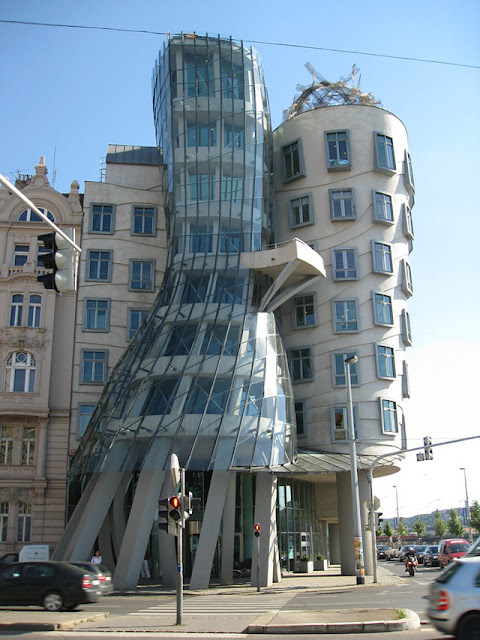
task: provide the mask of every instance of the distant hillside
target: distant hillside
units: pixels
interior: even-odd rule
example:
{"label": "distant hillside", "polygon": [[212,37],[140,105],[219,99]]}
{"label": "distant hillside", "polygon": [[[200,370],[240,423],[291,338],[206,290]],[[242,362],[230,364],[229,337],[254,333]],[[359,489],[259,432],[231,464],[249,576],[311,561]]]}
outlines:
{"label": "distant hillside", "polygon": [[[422,514],[409,517],[402,518],[403,522],[407,527],[409,531],[412,531],[412,528],[415,523],[417,518],[425,523],[427,527],[427,532],[433,531],[434,527],[434,516],[435,512],[432,512],[428,514]],[[446,509],[444,510],[439,510],[440,513],[445,522],[449,519],[451,509]],[[455,508],[456,512],[461,520],[463,516],[463,508]],[[391,518],[389,523],[393,524],[393,518]]]}

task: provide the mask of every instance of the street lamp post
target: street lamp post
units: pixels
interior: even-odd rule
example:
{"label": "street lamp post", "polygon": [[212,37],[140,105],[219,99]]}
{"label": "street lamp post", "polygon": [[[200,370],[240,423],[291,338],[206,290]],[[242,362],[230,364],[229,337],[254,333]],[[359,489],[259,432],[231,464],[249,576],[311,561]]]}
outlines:
{"label": "street lamp post", "polygon": [[465,500],[467,516],[467,521],[469,532],[469,541],[471,544],[473,540],[472,537],[472,529],[470,523],[470,513],[469,504],[468,493],[467,484],[466,469],[462,467],[460,470],[463,470],[464,474],[465,486],[465,490],[466,502]]}
{"label": "street lamp post", "polygon": [[[345,359],[347,390],[348,422],[348,428],[350,451],[351,479],[352,491],[353,525],[356,578],[356,583],[360,585],[365,584],[365,576],[361,525],[359,491],[355,435],[351,380],[351,365],[355,364],[358,360],[357,356],[353,355]],[[372,530],[372,537],[376,533]]]}
{"label": "street lamp post", "polygon": [[394,485],[393,487],[396,491],[396,508],[397,524],[397,528],[399,524],[399,510],[398,491],[398,486]]}

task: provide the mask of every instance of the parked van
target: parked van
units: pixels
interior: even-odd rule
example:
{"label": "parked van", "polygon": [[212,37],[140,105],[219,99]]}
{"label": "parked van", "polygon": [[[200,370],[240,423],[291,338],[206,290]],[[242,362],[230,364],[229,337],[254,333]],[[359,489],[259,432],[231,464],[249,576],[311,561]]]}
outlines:
{"label": "parked van", "polygon": [[448,565],[453,559],[462,557],[462,556],[466,555],[470,545],[465,539],[458,538],[454,539],[444,539],[439,542],[438,551],[438,558],[440,567],[442,568]]}
{"label": "parked van", "polygon": [[22,548],[19,553],[19,558],[18,558],[20,562],[43,561],[48,561],[50,558],[50,554],[49,545],[27,545]]}

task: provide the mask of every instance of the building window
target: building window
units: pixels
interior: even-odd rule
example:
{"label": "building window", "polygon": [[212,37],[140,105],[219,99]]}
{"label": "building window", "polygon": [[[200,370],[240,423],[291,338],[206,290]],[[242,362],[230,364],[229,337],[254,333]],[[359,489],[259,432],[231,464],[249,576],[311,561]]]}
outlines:
{"label": "building window", "polygon": [[112,277],[112,251],[108,251],[88,250],[87,259],[87,280],[94,280],[111,281]]}
{"label": "building window", "polygon": [[28,312],[27,327],[40,327],[41,311],[42,297],[37,294],[31,294],[29,297],[29,303]]}
{"label": "building window", "polygon": [[337,190],[329,189],[330,209],[332,221],[355,219],[356,215],[355,210],[353,189]]}
{"label": "building window", "polygon": [[382,429],[382,433],[398,433],[398,423],[397,404],[396,402],[380,398]]}
{"label": "building window", "polygon": [[305,176],[301,151],[300,142],[301,141],[297,140],[282,147],[282,151],[283,175],[284,181],[288,181],[294,179]]}
{"label": "building window", "polygon": [[128,320],[127,337],[128,341],[132,339],[146,318],[148,314],[148,309],[134,308],[136,309],[129,309]]}
{"label": "building window", "polygon": [[217,276],[213,298],[213,303],[242,304],[245,292],[244,289],[245,283],[243,278],[239,278],[236,276]]}
{"label": "building window", "polygon": [[393,140],[392,138],[381,133],[375,132],[375,169],[390,175],[394,173],[396,169],[396,167]]}
{"label": "building window", "polygon": [[198,325],[182,325],[173,327],[171,330],[170,336],[163,355],[166,356],[170,356],[189,355],[194,343],[197,333]]}
{"label": "building window", "polygon": [[307,295],[303,296],[294,297],[293,303],[294,323],[294,328],[303,328],[315,325],[315,303],[313,295]]}
{"label": "building window", "polygon": [[89,331],[109,331],[110,301],[106,299],[84,299],[84,322],[83,329]]}
{"label": "building window", "polygon": [[35,458],[35,453],[36,431],[35,427],[22,427],[22,440],[21,461],[21,465],[30,466],[34,464]]}
{"label": "building window", "polygon": [[402,279],[402,288],[407,297],[413,296],[413,286],[412,279],[411,268],[409,264],[406,260],[403,260],[402,263],[403,278]]}
{"label": "building window", "polygon": [[32,354],[27,352],[14,352],[8,356],[6,363],[4,391],[9,392],[34,393],[35,380],[36,362]]}
{"label": "building window", "polygon": [[221,379],[221,378],[214,380],[210,378],[197,380],[193,387],[187,407],[186,412],[193,414],[204,414],[222,415],[227,404],[227,399],[231,381],[228,379]]}
{"label": "building window", "polygon": [[141,412],[141,415],[163,415],[171,413],[172,408],[175,397],[175,391],[178,381],[176,378],[171,378],[160,381],[154,381],[151,386]]}
{"label": "building window", "polygon": [[336,249],[332,250],[333,278],[335,280],[353,280],[358,279],[357,257],[355,248],[346,248],[344,249]]}
{"label": "building window", "polygon": [[393,324],[393,317],[392,298],[388,295],[374,292],[373,295],[374,319],[375,324],[379,325],[392,326]]}
{"label": "building window", "polygon": [[90,227],[90,232],[97,233],[114,233],[114,205],[98,204],[91,204]]}
{"label": "building window", "polygon": [[22,320],[22,314],[24,297],[23,294],[14,294],[11,296],[10,315],[9,322],[9,326],[13,327],[17,327],[21,326]]}
{"label": "building window", "polygon": [[17,542],[30,542],[31,524],[31,504],[19,502],[18,505],[17,535]]}
{"label": "building window", "polygon": [[243,178],[230,176],[231,175],[222,175],[221,194],[221,199],[224,201],[229,201],[237,203],[241,203],[243,198],[243,192],[244,182]]}
{"label": "building window", "polygon": [[13,266],[22,266],[26,264],[28,260],[29,254],[29,245],[21,244],[16,244],[14,247],[13,262]]}
{"label": "building window", "polygon": [[295,411],[297,431],[297,436],[306,436],[307,418],[307,405],[305,399],[300,401],[295,401]]}
{"label": "building window", "polygon": [[221,64],[223,97],[227,99],[233,99],[244,100],[244,87],[243,68],[241,65],[235,64],[227,60],[222,60]]}
{"label": "building window", "polygon": [[190,253],[208,253],[212,252],[213,242],[213,229],[211,224],[198,224],[190,223]]}
{"label": "building window", "polygon": [[216,147],[216,122],[211,123],[207,122],[208,123],[203,123],[188,125],[186,134],[187,138],[187,147]]}
{"label": "building window", "polygon": [[131,235],[156,236],[156,209],[153,207],[133,206],[131,233]]}
{"label": "building window", "polygon": [[[38,222],[44,222],[42,218],[35,212],[30,208],[21,213],[18,218],[19,221]],[[41,207],[36,208],[45,215],[52,222],[54,222],[54,217],[51,212]]]}
{"label": "building window", "polygon": [[6,542],[7,540],[8,523],[9,503],[7,502],[0,502],[0,542]]}
{"label": "building window", "polygon": [[191,201],[196,201],[201,202],[215,199],[215,173],[190,173],[189,180],[190,178],[190,197]]}
{"label": "building window", "polygon": [[185,53],[184,64],[185,97],[200,97],[215,96],[215,91],[214,74],[213,59],[204,54],[197,54]]}
{"label": "building window", "polygon": [[330,171],[350,169],[351,167],[349,143],[349,133],[346,129],[342,131],[330,132],[325,132],[325,138],[327,161],[327,169]]}
{"label": "building window", "polygon": [[289,352],[289,357],[292,382],[301,382],[313,380],[313,365],[311,352],[311,348],[301,348],[299,349],[291,349]]}
{"label": "building window", "polygon": [[358,332],[359,328],[358,313],[357,301],[354,299],[347,299],[343,300],[334,300],[333,305],[334,333]]}
{"label": "building window", "polygon": [[77,436],[79,438],[83,437],[92,416],[94,412],[96,405],[92,404],[80,404],[78,407],[79,422]]}
{"label": "building window", "polygon": [[377,363],[377,376],[380,378],[386,378],[390,379],[395,378],[395,371],[394,348],[383,345],[376,345]]}
{"label": "building window", "polygon": [[307,225],[313,223],[313,210],[310,193],[309,195],[300,196],[290,199],[288,203],[290,226],[292,228]]}
{"label": "building window", "polygon": [[408,151],[405,149],[405,164],[404,168],[405,168],[404,174],[405,182],[407,189],[412,193],[414,192],[415,188],[413,172],[411,157]]}
{"label": "building window", "polygon": [[182,299],[182,304],[205,302],[206,300],[210,276],[198,276],[187,274]]}
{"label": "building window", "polygon": [[[348,413],[348,409],[346,405],[340,405],[332,408],[331,412],[332,424],[332,430],[333,442],[346,441],[350,438],[350,434]],[[354,438],[358,440],[358,430],[357,425],[358,421],[357,414],[357,408],[354,404],[353,408],[354,422]]]}
{"label": "building window", "polygon": [[239,149],[245,147],[245,133],[243,125],[242,126],[225,123],[224,128],[224,147],[227,148]]}
{"label": "building window", "polygon": [[133,290],[154,291],[154,260],[130,260],[130,278],[129,289]]}
{"label": "building window", "polygon": [[373,191],[373,200],[374,220],[378,222],[389,224],[394,222],[394,218],[392,196],[389,194],[377,191]]}
{"label": "building window", "polygon": [[0,465],[12,465],[12,457],[14,438],[14,427],[0,426]]}
{"label": "building window", "polygon": [[200,353],[210,355],[220,355],[223,351],[223,355],[235,357],[238,354],[239,344],[240,327],[236,326],[218,325],[208,324],[206,329],[201,348]]}
{"label": "building window", "polygon": [[[354,352],[347,353],[339,352],[332,353],[333,383],[335,387],[346,387],[346,374],[345,359],[358,355]],[[358,373],[359,363],[355,362],[350,365],[351,384],[354,386],[359,384],[359,377]]]}
{"label": "building window", "polygon": [[107,351],[82,350],[81,359],[81,383],[90,384],[102,384],[106,381],[107,359]]}
{"label": "building window", "polygon": [[405,398],[409,398],[410,396],[410,386],[409,381],[408,364],[406,360],[404,360],[403,363],[402,387],[402,397]]}
{"label": "building window", "polygon": [[372,242],[373,266],[373,270],[378,273],[393,273],[392,249],[389,244],[373,241]]}
{"label": "building window", "polygon": [[[245,250],[245,246],[249,246],[244,243],[245,235],[239,230],[232,228],[228,226],[222,226],[220,230],[219,249],[220,253],[238,253]],[[246,240],[248,244],[248,235]]]}
{"label": "building window", "polygon": [[410,239],[414,239],[414,234],[412,214],[411,209],[408,205],[404,204],[404,232],[406,237]]}
{"label": "building window", "polygon": [[402,309],[402,325],[403,341],[405,345],[410,346],[412,343],[412,334],[409,314],[406,309]]}

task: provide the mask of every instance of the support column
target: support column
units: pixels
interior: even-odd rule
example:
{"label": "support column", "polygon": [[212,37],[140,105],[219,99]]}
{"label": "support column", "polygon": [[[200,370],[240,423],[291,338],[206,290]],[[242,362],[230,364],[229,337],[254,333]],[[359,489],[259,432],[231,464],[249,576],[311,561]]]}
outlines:
{"label": "support column", "polygon": [[158,504],[160,490],[166,471],[151,469],[143,469],[139,476],[133,501],[114,575],[114,584],[116,589],[124,589],[133,588],[137,586],[148,540],[151,531],[155,510]]}
{"label": "support column", "polygon": [[226,471],[214,470],[208,494],[200,535],[198,547],[195,558],[189,589],[192,590],[208,588],[215,550],[218,538],[228,487],[230,472]]}
{"label": "support column", "polygon": [[229,480],[225,506],[223,515],[222,530],[222,543],[221,566],[221,584],[233,584],[234,549],[235,535],[235,520],[236,498],[236,482],[237,476],[236,472],[231,472]]}
{"label": "support column", "polygon": [[339,539],[341,570],[342,575],[356,576],[356,571],[354,541],[353,522],[352,492],[350,474],[349,472],[336,473],[337,497],[337,504],[339,523]]}
{"label": "support column", "polygon": [[[257,472],[256,479],[255,522],[260,524],[260,586],[271,586],[274,581],[280,581],[281,577],[277,539],[276,516],[276,500],[277,478],[271,474],[266,472]],[[257,564],[257,545],[254,540],[251,574],[253,585],[257,586],[256,568]]]}
{"label": "support column", "polygon": [[370,499],[370,485],[369,485],[367,472],[363,470],[358,470],[359,493],[362,530],[363,549],[364,557],[365,573],[368,575],[373,575],[372,542],[372,535],[375,536],[375,532],[371,532],[365,528],[368,523],[368,511],[366,505],[367,500]]}

